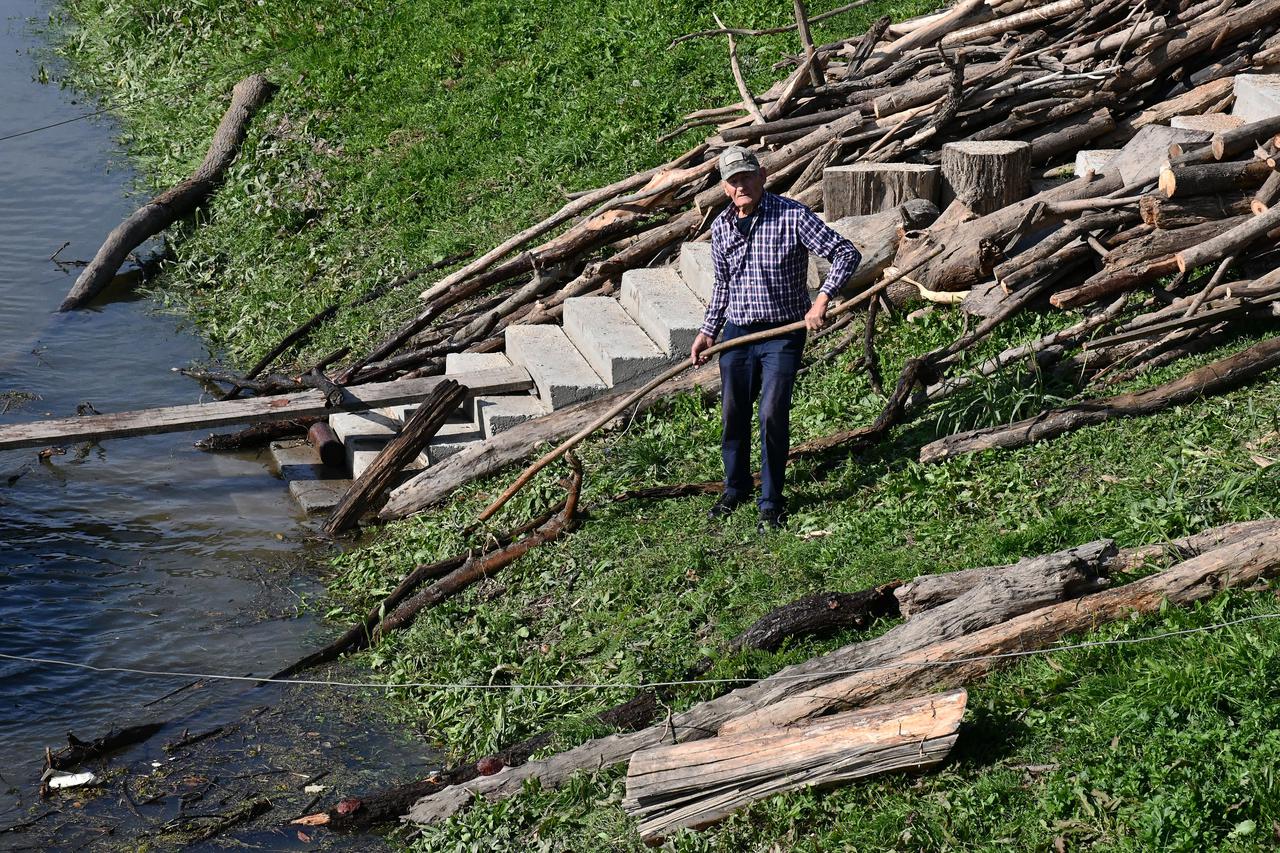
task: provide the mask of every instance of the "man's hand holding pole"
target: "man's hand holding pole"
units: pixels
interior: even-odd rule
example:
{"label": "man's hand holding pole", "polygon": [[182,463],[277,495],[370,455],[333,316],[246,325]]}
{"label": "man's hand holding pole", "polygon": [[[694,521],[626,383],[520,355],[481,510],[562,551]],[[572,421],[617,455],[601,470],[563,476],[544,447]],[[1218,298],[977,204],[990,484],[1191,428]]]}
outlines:
{"label": "man's hand holding pole", "polygon": [[696,365],[701,365],[706,363],[709,357],[702,353],[714,344],[714,339],[705,333],[699,332],[695,338],[691,350],[691,356],[692,362]]}
{"label": "man's hand holding pole", "polygon": [[[818,331],[825,325],[825,321],[829,298],[825,293],[819,293],[815,298],[811,307],[805,315],[804,319],[806,327],[809,331]],[[695,340],[695,349],[697,345]]]}

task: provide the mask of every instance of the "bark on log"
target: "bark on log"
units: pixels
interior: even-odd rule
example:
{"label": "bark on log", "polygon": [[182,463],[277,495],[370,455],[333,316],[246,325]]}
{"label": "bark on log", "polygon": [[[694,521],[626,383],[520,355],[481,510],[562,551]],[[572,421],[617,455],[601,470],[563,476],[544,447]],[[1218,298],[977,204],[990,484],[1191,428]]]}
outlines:
{"label": "bark on log", "polygon": [[311,426],[326,419],[316,417],[285,421],[268,422],[254,425],[233,433],[212,434],[193,443],[196,448],[208,452],[226,452],[259,448],[267,446],[270,442],[284,438],[305,435]]}
{"label": "bark on log", "polygon": [[1002,247],[1016,234],[1060,220],[1055,216],[1043,216],[1034,209],[1037,203],[1099,197],[1123,188],[1119,176],[1110,174],[1093,180],[1078,179],[955,227],[905,238],[894,261],[895,268],[904,269],[915,265],[920,255],[941,246],[942,252],[910,275],[929,289],[939,291],[968,290],[985,280],[1003,257]]}
{"label": "bark on log", "polygon": [[1012,658],[1011,654],[1046,647],[1066,635],[1083,632],[1136,613],[1153,613],[1164,605],[1185,606],[1212,597],[1224,589],[1242,587],[1280,573],[1280,533],[1270,533],[1218,548],[1141,580],[1072,601],[1041,608],[965,636],[931,645],[896,665],[853,675],[739,718],[721,727],[721,734],[767,725],[787,725],[822,714],[861,706],[871,702],[916,695],[923,691],[971,683]]}
{"label": "bark on log", "polygon": [[1058,309],[1071,309],[1128,290],[1176,271],[1176,253],[1184,249],[1212,239],[1242,222],[1247,221],[1244,216],[1226,220],[1211,221],[1181,229],[1156,230],[1146,237],[1128,242],[1108,255],[1103,269],[1077,286],[1058,291],[1050,299],[1050,303]]}
{"label": "bark on log", "polygon": [[1271,208],[1280,198],[1280,172],[1273,171],[1266,179],[1253,198],[1249,203],[1249,209],[1255,214],[1262,214]]}
{"label": "bark on log", "polygon": [[1272,172],[1264,160],[1250,160],[1163,167],[1160,171],[1158,183],[1160,191],[1168,198],[1192,196],[1251,189],[1260,185]]}
{"label": "bark on log", "polygon": [[324,465],[336,468],[342,467],[346,460],[345,448],[329,425],[327,421],[321,420],[313,424],[307,432],[307,442],[314,449]]}
{"label": "bark on log", "polygon": [[1270,232],[1280,226],[1280,207],[1274,207],[1265,212],[1248,219],[1205,242],[1177,253],[1176,258],[1178,269],[1184,272],[1196,267],[1217,262],[1230,255],[1239,255]]}
{"label": "bark on log", "polygon": [[1054,1],[985,23],[972,25],[950,32],[940,40],[939,45],[944,48],[968,44],[984,38],[1000,35],[1079,11],[1085,7],[1084,0],[1054,0]]}
{"label": "bark on log", "polygon": [[812,787],[828,787],[884,773],[906,770],[918,771],[941,764],[954,744],[968,698],[964,689],[851,711],[787,728],[770,726],[692,743],[659,746],[635,753],[629,765],[623,808],[639,821],[638,831],[643,841],[651,844],[681,827],[704,828],[757,801],[778,793]]}
{"label": "bark on log", "polygon": [[1069,151],[1073,153],[1094,139],[1114,130],[1115,122],[1110,109],[1103,108],[1052,133],[1038,135],[1032,140],[1029,156],[1031,164],[1040,165],[1050,162],[1059,155]]}
{"label": "bark on log", "polygon": [[1228,157],[1232,157],[1253,149],[1280,131],[1280,114],[1245,124],[1237,128],[1213,134],[1211,145],[1214,156],[1218,161]]}
{"label": "bark on log", "polygon": [[437,385],[409,419],[401,430],[386,446],[369,466],[355,481],[333,510],[324,526],[325,532],[332,536],[342,532],[355,525],[363,514],[374,506],[403,470],[426,446],[462,402],[467,392],[466,388],[454,380],[448,379]]}
{"label": "bark on log", "polygon": [[[545,759],[443,790],[418,802],[408,815],[411,820],[428,824],[456,813],[478,796],[499,800],[519,792],[526,779],[538,779],[543,788],[557,787],[581,769],[597,770],[628,759],[637,750],[672,741],[682,742],[712,737],[727,721],[833,679],[832,671],[878,666],[926,647],[942,638],[951,639],[1001,622],[1060,599],[1066,592],[1029,573],[1016,580],[1008,577],[1001,579],[1008,584],[985,584],[949,604],[939,607],[870,641],[855,644],[784,669],[769,678],[671,716],[668,722],[636,732],[597,739]],[[1098,566],[1115,555],[1113,542],[1101,541],[1040,558],[1056,566],[1065,561]]]}
{"label": "bark on log", "polygon": [[921,463],[939,462],[960,455],[993,448],[1014,449],[1052,438],[1077,429],[1119,418],[1144,416],[1200,398],[1226,393],[1242,386],[1280,363],[1280,338],[1271,338],[1174,380],[1144,391],[1123,394],[1050,410],[1013,424],[964,432],[927,444],[920,450]]}
{"label": "bark on log", "polygon": [[230,106],[220,122],[201,166],[185,180],[157,196],[132,214],[109,234],[91,262],[81,273],[59,308],[61,312],[82,308],[108,284],[130,252],[147,240],[204,203],[223,181],[225,171],[236,156],[247,134],[249,122],[258,110],[272,97],[277,87],[261,75],[255,74],[245,78],[234,86]]}
{"label": "bark on log", "polygon": [[1238,192],[1179,198],[1175,200],[1159,196],[1146,196],[1138,203],[1143,222],[1158,229],[1179,229],[1212,221],[1246,215],[1251,212],[1251,196]]}
{"label": "bark on log", "polygon": [[78,738],[72,733],[68,733],[68,746],[55,752],[48,753],[46,763],[47,769],[68,770],[122,748],[146,741],[165,726],[164,721],[128,726],[119,730],[113,729],[106,734],[90,741],[84,741]]}
{"label": "bark on log", "polygon": [[921,199],[937,205],[939,189],[939,167],[922,164],[876,163],[858,163],[850,165],[826,167],[822,177],[823,211],[829,222],[849,216],[869,215],[892,209],[910,200]]}

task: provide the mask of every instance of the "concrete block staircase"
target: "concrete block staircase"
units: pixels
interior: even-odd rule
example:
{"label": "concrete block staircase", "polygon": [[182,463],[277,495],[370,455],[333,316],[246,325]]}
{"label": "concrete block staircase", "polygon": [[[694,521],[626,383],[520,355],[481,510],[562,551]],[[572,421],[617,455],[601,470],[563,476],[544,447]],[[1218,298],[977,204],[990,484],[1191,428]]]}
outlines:
{"label": "concrete block staircase", "polygon": [[[714,281],[709,242],[684,243],[676,265],[625,271],[618,297],[581,297],[565,300],[562,325],[512,325],[505,330],[505,353],[448,355],[445,373],[457,374],[513,365],[526,369],[534,384],[533,393],[481,396],[467,402],[404,473],[404,480],[477,442],[483,441],[522,422],[623,387],[639,386],[673,362],[686,357],[703,319]],[[358,477],[402,426],[415,407],[402,406],[372,411],[332,415],[329,424],[346,447],[348,470],[327,470],[310,447],[300,440],[273,444],[272,452],[280,476],[289,481],[290,492],[307,512],[324,512],[336,505],[354,477]],[[809,287],[816,290],[822,270],[811,261]]]}

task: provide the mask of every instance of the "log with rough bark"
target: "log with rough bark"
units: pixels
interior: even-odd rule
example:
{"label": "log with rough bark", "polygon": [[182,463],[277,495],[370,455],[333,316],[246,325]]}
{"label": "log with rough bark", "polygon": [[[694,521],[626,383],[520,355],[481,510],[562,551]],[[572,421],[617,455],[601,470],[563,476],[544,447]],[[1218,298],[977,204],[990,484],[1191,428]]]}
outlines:
{"label": "log with rough bark", "polygon": [[1238,155],[1251,150],[1268,140],[1280,130],[1280,114],[1248,123],[1235,128],[1215,133],[1211,140],[1211,146],[1215,159],[1220,160]]}
{"label": "log with rough bark", "polygon": [[1273,171],[1266,179],[1249,202],[1249,209],[1255,214],[1262,214],[1271,208],[1280,198],[1280,172]]}
{"label": "log with rough bark", "polygon": [[1136,614],[1153,613],[1164,605],[1185,606],[1208,598],[1227,588],[1243,587],[1280,573],[1280,533],[1271,532],[1219,547],[1143,579],[1065,603],[1047,606],[959,638],[936,643],[890,666],[842,678],[738,718],[720,728],[721,735],[765,725],[785,725],[877,701],[916,695],[924,691],[967,684],[1027,651],[1049,647],[1058,639]]}
{"label": "log with rough bark", "polygon": [[967,702],[967,693],[963,689],[855,710],[786,728],[771,726],[683,744],[657,746],[633,754],[628,770],[623,808],[639,821],[638,833],[649,844],[682,827],[703,828],[756,801],[778,793],[812,787],[828,787],[890,772],[923,770],[941,764],[953,747]]}
{"label": "log with rough bark", "polygon": [[1196,164],[1183,166],[1167,165],[1160,170],[1158,184],[1160,191],[1168,198],[1203,195],[1249,189],[1259,186],[1273,172],[1263,160],[1247,160]]}
{"label": "log with rough bark", "polygon": [[1236,217],[1259,211],[1252,210],[1250,195],[1237,192],[1173,199],[1155,195],[1144,196],[1139,204],[1142,222],[1160,229],[1177,229],[1216,220]]}
{"label": "log with rough bark", "polygon": [[1092,140],[1114,130],[1115,123],[1111,109],[1104,108],[1086,116],[1079,115],[1065,125],[1050,133],[1039,133],[1031,141],[1031,148],[1029,154],[1030,163],[1034,165],[1044,165],[1060,155],[1071,151],[1072,157],[1076,151],[1087,146]]}
{"label": "log with rough bark", "polygon": [[1261,214],[1247,219],[1211,239],[1177,253],[1176,258],[1178,269],[1184,272],[1203,265],[1215,263],[1229,256],[1238,255],[1274,230],[1280,227],[1280,207],[1274,207]]}
{"label": "log with rough bark", "polygon": [[958,198],[973,212],[982,216],[1024,199],[1029,193],[1031,146],[1027,142],[992,140],[993,141],[947,143],[942,147],[941,158],[943,206]]}
{"label": "log with rough bark", "polygon": [[873,214],[892,209],[912,199],[921,199],[937,204],[939,189],[939,168],[933,165],[901,163],[857,163],[849,165],[828,167],[824,170],[822,179],[823,211],[829,222],[845,217]]}
{"label": "log with rough bark", "polygon": [[63,312],[82,308],[105,288],[130,253],[145,241],[202,205],[222,183],[226,170],[235,158],[247,134],[249,123],[258,110],[272,97],[277,87],[256,73],[243,79],[233,87],[231,103],[217,129],[201,166],[185,180],[157,196],[133,213],[110,233],[89,265],[85,267],[58,309]]}
{"label": "log with rough bark", "polygon": [[[782,670],[773,676],[671,716],[666,722],[637,732],[603,737],[543,760],[442,790],[419,801],[409,813],[410,820],[428,823],[451,816],[467,806],[476,795],[498,800],[520,792],[526,779],[537,779],[544,788],[558,787],[581,769],[597,770],[628,759],[636,751],[670,741],[683,742],[712,737],[729,720],[834,679],[833,672],[868,667],[878,667],[944,639],[955,639],[1059,600],[1070,593],[1059,584],[1051,582],[1029,562],[1017,576],[1007,575],[974,589],[950,603],[930,611],[874,639],[848,646]],[[1075,564],[1083,571],[1096,572],[1096,567],[1116,556],[1113,542],[1099,541],[1044,557],[1045,565]]]}
{"label": "log with rough bark", "polygon": [[1148,415],[1201,398],[1226,393],[1249,383],[1263,373],[1280,364],[1280,338],[1270,338],[1233,355],[1205,366],[1177,379],[1149,389],[1049,410],[1013,424],[964,432],[927,444],[921,449],[919,457],[922,463],[941,462],[959,455],[995,448],[1014,449],[1052,438],[1077,429],[1115,419]]}
{"label": "log with rough bark", "polygon": [[1230,219],[1211,221],[1185,228],[1154,231],[1146,237],[1130,241],[1107,255],[1103,269],[1077,286],[1058,291],[1049,300],[1055,308],[1069,309],[1120,293],[1177,271],[1176,252],[1214,238],[1246,219],[1242,216]]}
{"label": "log with rough bark", "polygon": [[325,533],[336,535],[354,526],[363,514],[373,508],[407,465],[422,452],[446,421],[460,406],[467,392],[466,388],[453,380],[445,380],[435,387],[406,422],[403,427],[353,483],[333,510],[324,525]]}

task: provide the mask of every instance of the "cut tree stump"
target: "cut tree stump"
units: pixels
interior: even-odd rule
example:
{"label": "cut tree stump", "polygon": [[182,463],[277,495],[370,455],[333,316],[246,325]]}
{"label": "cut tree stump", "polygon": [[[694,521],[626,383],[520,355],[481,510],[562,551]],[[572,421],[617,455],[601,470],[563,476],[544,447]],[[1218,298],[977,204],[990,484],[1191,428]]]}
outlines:
{"label": "cut tree stump", "polygon": [[467,389],[454,380],[447,379],[436,386],[431,393],[419,406],[400,431],[356,480],[332,512],[323,529],[329,534],[334,535],[354,526],[365,512],[373,508],[384,493],[395,484],[396,479],[407,465],[423,450],[453,412],[457,410],[467,393]]}
{"label": "cut tree stump", "polygon": [[938,200],[940,171],[936,165],[901,163],[857,163],[849,165],[827,167],[823,173],[823,212],[829,222],[848,216],[860,216],[890,210],[910,200],[923,199],[936,204]]}
{"label": "cut tree stump", "polygon": [[998,140],[948,143],[942,147],[941,160],[943,182],[942,203],[944,207],[957,199],[977,215],[982,216],[1026,198],[1030,192],[1029,173],[1031,158],[1031,145],[1025,142]]}
{"label": "cut tree stump", "polygon": [[967,702],[966,690],[959,690],[855,710],[785,728],[770,726],[716,738],[654,748],[635,753],[629,765],[623,809],[639,820],[639,834],[648,843],[681,828],[707,826],[754,802],[777,793],[812,787],[827,787],[883,773],[926,769],[942,762],[954,744]]}

